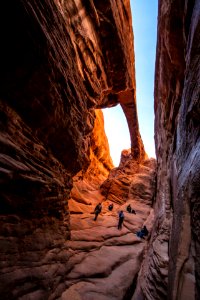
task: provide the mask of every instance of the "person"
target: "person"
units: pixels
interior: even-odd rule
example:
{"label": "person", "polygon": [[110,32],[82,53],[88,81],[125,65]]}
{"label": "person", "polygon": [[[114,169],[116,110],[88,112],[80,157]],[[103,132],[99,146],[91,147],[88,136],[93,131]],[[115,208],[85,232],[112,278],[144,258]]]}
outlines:
{"label": "person", "polygon": [[124,219],[124,214],[122,210],[119,212],[119,216],[118,227],[119,231],[122,227],[122,226]]}
{"label": "person", "polygon": [[136,214],[135,210],[133,208],[131,212],[132,214]]}
{"label": "person", "polygon": [[144,225],[142,229],[140,230],[142,231],[138,231],[136,234],[138,237],[143,238],[145,237],[143,236],[147,236],[149,232],[148,231],[147,227]]}
{"label": "person", "polygon": [[145,237],[146,236],[147,236],[149,232],[146,226],[144,225],[141,231]]}
{"label": "person", "polygon": [[144,233],[143,235],[142,231],[139,231],[136,233],[137,237],[144,238]]}
{"label": "person", "polygon": [[132,209],[130,203],[127,207],[127,210],[130,214],[132,211]]}
{"label": "person", "polygon": [[96,221],[98,216],[102,209],[102,206],[100,202],[95,208],[94,212],[95,216],[94,220]]}
{"label": "person", "polygon": [[110,205],[109,203],[108,210],[111,211],[112,211],[113,207],[113,203],[111,203]]}

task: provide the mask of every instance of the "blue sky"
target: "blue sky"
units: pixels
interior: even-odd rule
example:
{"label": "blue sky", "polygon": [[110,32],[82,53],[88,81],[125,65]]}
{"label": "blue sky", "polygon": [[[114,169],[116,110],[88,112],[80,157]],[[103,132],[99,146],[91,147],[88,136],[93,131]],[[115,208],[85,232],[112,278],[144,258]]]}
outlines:
{"label": "blue sky", "polygon": [[[136,85],[137,105],[140,131],[147,154],[151,157],[155,157],[154,140],[154,101],[153,97],[154,81],[155,55],[156,47],[157,13],[157,0],[131,0],[132,15],[134,38],[135,57],[136,75]],[[130,148],[130,138],[125,118],[119,104],[117,107],[103,110],[105,122],[105,128],[109,143],[111,155],[114,163],[117,167],[119,163],[121,152],[124,149]]]}

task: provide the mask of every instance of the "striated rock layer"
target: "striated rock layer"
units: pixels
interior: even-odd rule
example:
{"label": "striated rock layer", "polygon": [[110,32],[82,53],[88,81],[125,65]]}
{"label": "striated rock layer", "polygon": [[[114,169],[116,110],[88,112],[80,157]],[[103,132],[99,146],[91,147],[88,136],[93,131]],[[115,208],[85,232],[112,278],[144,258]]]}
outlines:
{"label": "striated rock layer", "polygon": [[[70,238],[68,202],[72,185],[72,177],[82,170],[88,181],[98,174],[101,183],[112,166],[109,156],[103,153],[105,148],[92,131],[96,122],[102,117],[95,117],[95,109],[121,104],[127,118],[130,131],[132,152],[133,158],[139,162],[144,161],[145,154],[138,127],[135,94],[135,85],[133,39],[129,1],[83,1],[73,0],[65,1],[13,0],[11,4],[5,1],[0,4],[0,33],[1,37],[0,58],[0,201],[0,293],[1,299],[58,299],[67,286],[66,277],[69,272],[68,262],[70,255],[66,241]],[[94,187],[99,182],[93,182]]]}
{"label": "striated rock layer", "polygon": [[27,126],[17,114],[4,103],[0,102],[1,118],[1,126],[0,145],[1,149],[0,162],[1,165],[0,170],[1,174],[0,181],[1,186],[0,193],[0,238],[0,291],[1,299],[26,299],[30,296],[34,299],[46,299],[62,284],[65,268],[60,268],[61,264],[65,264],[68,258],[68,254],[64,251],[65,247],[65,242],[69,237],[69,215],[68,206],[66,199],[72,187],[72,182],[71,177],[64,168],[62,164],[53,156],[51,152],[34,134],[30,127]]}
{"label": "striated rock layer", "polygon": [[156,220],[147,257],[141,271],[137,289],[133,299],[168,299],[173,300],[200,299],[200,211],[199,207],[200,203],[200,125],[200,47],[200,1],[168,1],[160,0],[159,5],[157,50],[155,84],[155,129],[156,149],[158,161],[157,178],[157,191],[155,211]]}

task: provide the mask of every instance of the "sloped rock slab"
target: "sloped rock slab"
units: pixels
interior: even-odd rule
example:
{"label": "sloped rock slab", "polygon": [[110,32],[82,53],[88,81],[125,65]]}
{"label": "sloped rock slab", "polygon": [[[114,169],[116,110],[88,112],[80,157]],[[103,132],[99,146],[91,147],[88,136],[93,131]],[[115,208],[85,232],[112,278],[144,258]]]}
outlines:
{"label": "sloped rock slab", "polygon": [[[150,230],[153,218],[153,211],[150,206],[135,200],[129,200],[121,206],[114,203],[114,207],[112,211],[108,211],[108,204],[111,202],[105,201],[102,202],[102,212],[95,222],[93,213],[95,205],[102,199],[100,194],[90,206],[81,204],[82,215],[74,213],[75,209],[79,210],[79,202],[76,206],[74,199],[71,203],[74,212],[71,216],[71,240],[67,242],[67,248],[71,256],[68,261],[69,269],[65,284],[67,288],[60,299],[65,300],[71,299],[84,300],[102,300],[123,299],[129,288],[137,277],[146,247],[146,240],[137,237],[136,233],[145,223]],[[125,217],[123,226],[121,230],[117,229],[118,221],[118,211],[123,209]],[[137,214],[131,214],[126,211],[126,206],[130,203],[135,210]]]}

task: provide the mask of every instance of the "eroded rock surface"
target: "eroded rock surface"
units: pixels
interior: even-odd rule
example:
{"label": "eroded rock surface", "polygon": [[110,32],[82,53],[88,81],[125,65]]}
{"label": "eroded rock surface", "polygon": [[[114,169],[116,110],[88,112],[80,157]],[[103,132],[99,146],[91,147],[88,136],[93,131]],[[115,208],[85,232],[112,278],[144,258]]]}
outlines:
{"label": "eroded rock surface", "polygon": [[200,298],[200,258],[199,253],[200,237],[199,214],[200,158],[200,137],[199,133],[200,107],[199,97],[200,93],[200,1],[167,1],[159,0],[158,33],[155,85],[155,127],[156,149],[158,161],[157,186],[157,191],[155,211],[156,219],[147,258],[141,271],[137,290],[133,299],[168,299],[172,300],[179,299],[188,299],[192,300]]}
{"label": "eroded rock surface", "polygon": [[[151,233],[154,217],[154,212],[152,208],[152,201],[154,196],[155,178],[155,160],[146,160],[142,166],[133,161],[130,151],[127,150],[122,153],[122,160],[119,168],[114,169],[115,175],[115,179],[113,177],[113,169],[108,179],[118,181],[118,189],[107,191],[107,197],[101,194],[99,189],[82,189],[83,180],[76,181],[76,185],[83,190],[82,199],[78,199],[77,194],[72,191],[72,197],[69,201],[69,207],[71,214],[70,220],[71,226],[71,240],[67,242],[71,256],[68,262],[70,271],[66,278],[66,284],[68,288],[62,295],[61,299],[83,299],[88,300],[97,299],[101,300],[120,299],[130,299],[136,282],[138,273],[146,250],[147,239],[139,239],[136,234],[145,224]],[[125,218],[122,230],[118,230],[118,214],[119,210],[124,210]],[[102,212],[94,222],[94,207],[101,201],[103,207]],[[125,175],[127,171],[129,186],[121,180],[121,174]],[[129,213],[125,210],[129,203],[137,214]],[[122,200],[120,195],[124,192],[124,188],[129,189]],[[108,205],[114,203],[113,211],[108,211]],[[106,182],[105,183],[105,188],[103,183],[101,190],[105,192]]]}

